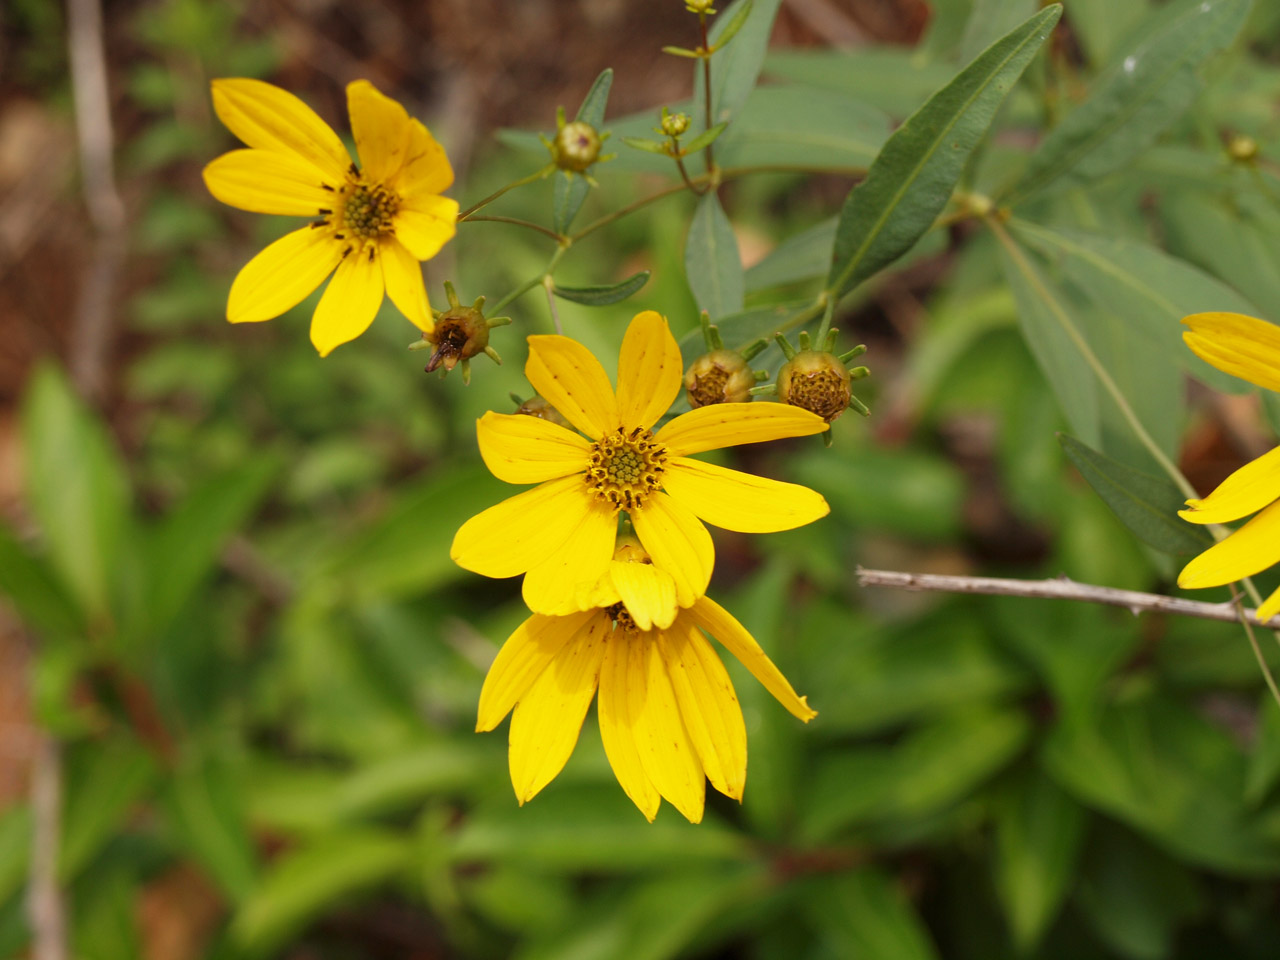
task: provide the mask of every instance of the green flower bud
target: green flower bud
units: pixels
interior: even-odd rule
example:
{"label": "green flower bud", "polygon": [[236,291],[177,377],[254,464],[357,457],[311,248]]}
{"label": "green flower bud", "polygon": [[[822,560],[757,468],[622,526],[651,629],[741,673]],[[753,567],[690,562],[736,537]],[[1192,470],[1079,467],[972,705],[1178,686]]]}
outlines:
{"label": "green flower bud", "polygon": [[[778,401],[800,407],[820,416],[830,424],[851,406],[865,416],[870,410],[851,392],[851,381],[866,377],[870,372],[864,365],[851,369],[847,365],[849,361],[865,352],[865,346],[860,345],[838,356],[831,353],[838,331],[832,329],[828,333],[821,350],[812,350],[808,332],[802,331],[799,337],[801,349],[798,353],[780,333],[775,338],[788,360],[779,370],[776,383]],[[829,434],[824,434],[824,442],[829,443]]]}
{"label": "green flower bud", "polygon": [[684,134],[688,129],[691,121],[689,115],[682,113],[668,114],[664,109],[664,114],[661,122],[662,132],[671,137],[678,137]]}
{"label": "green flower bud", "polygon": [[684,381],[688,402],[691,408],[730,402],[746,402],[751,399],[750,390],[756,383],[756,378],[749,364],[739,352],[721,348],[702,355],[692,363],[685,374]]}
{"label": "green flower bud", "polygon": [[589,124],[581,121],[572,121],[560,127],[552,145],[552,154],[556,166],[563,170],[575,173],[583,173],[599,159],[602,139],[598,132]]}

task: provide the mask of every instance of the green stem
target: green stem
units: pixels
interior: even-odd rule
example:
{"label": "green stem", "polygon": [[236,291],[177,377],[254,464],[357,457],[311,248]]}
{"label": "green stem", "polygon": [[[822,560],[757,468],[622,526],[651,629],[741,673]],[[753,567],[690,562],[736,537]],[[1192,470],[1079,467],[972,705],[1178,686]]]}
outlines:
{"label": "green stem", "polygon": [[556,267],[573,242],[563,238],[546,266],[540,274],[526,281],[503,297],[492,306],[486,309],[486,313],[491,316],[498,315],[502,309],[536,286],[541,285],[551,278]]}
{"label": "green stem", "polygon": [[819,346],[824,343],[831,326],[837,298],[824,290],[819,296],[818,303],[822,305],[823,311],[823,317],[816,338],[816,342]]}
{"label": "green stem", "polygon": [[496,200],[511,190],[544,178],[555,169],[554,164],[549,164],[534,173],[506,185],[479,201],[460,213],[458,217],[459,222],[472,218],[474,213]]}
{"label": "green stem", "polygon": [[500,216],[471,216],[464,222],[494,222],[512,224],[539,232],[559,242],[565,239],[561,234],[533,222],[515,218]]}
{"label": "green stem", "polygon": [[[701,196],[710,190],[710,185],[701,187],[692,181],[683,161],[683,158],[677,154],[673,157],[685,185],[691,192],[698,196]],[[679,144],[675,144],[672,140],[676,150]]]}
{"label": "green stem", "polygon": [[[1280,706],[1280,690],[1265,658],[1252,626],[1239,604],[1237,603],[1241,623],[1244,628],[1255,657],[1262,672],[1266,683],[1270,692],[1278,706]],[[1239,595],[1234,584],[1231,584],[1232,600],[1238,601]]]}
{"label": "green stem", "polygon": [[[699,25],[701,40],[701,59],[703,71],[705,130],[709,130],[713,127],[712,114],[711,59],[711,51],[705,13],[699,12]],[[711,174],[714,169],[713,144],[708,144],[705,151],[705,160],[707,173]]]}
{"label": "green stem", "polygon": [[556,334],[563,334],[563,331],[555,302],[554,291],[554,282],[551,273],[545,273],[542,278],[541,282],[545,290],[550,314]]}

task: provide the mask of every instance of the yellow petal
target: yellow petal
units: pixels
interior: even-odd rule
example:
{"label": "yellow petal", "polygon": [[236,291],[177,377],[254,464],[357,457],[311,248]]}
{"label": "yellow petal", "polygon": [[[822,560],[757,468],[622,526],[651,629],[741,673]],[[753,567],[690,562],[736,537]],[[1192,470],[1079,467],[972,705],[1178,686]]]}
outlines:
{"label": "yellow petal", "polygon": [[597,611],[586,611],[563,617],[551,617],[535,614],[523,622],[506,640],[491,665],[483,683],[478,705],[476,731],[483,732],[494,729],[511,710],[561,649]]}
{"label": "yellow petal", "polygon": [[584,472],[589,464],[590,444],[579,435],[555,423],[534,416],[501,414],[490,411],[477,422],[477,438],[482,457],[492,473],[505,482],[519,484],[535,483]]}
{"label": "yellow petal", "polygon": [[682,385],[683,367],[679,348],[669,329],[666,319],[654,311],[645,311],[635,316],[628,328],[621,348],[618,371],[617,404],[619,416],[628,431],[638,426],[648,429],[667,411],[676,398]]}
{"label": "yellow petal", "polygon": [[1256,615],[1258,619],[1265,622],[1280,613],[1280,588],[1277,588],[1257,610]]}
{"label": "yellow petal", "polygon": [[220,201],[236,208],[260,213],[295,216],[318,217],[334,206],[336,193],[324,190],[316,167],[293,154],[253,149],[242,149],[229,152],[213,160],[203,170],[204,181],[211,194]]}
{"label": "yellow petal", "polygon": [[403,202],[393,219],[393,231],[395,236],[415,258],[421,261],[432,258],[455,235],[458,204],[453,199],[437,196],[425,196],[410,202]]}
{"label": "yellow petal", "polygon": [[405,163],[391,181],[392,187],[405,199],[412,202],[422,197],[440,194],[452,184],[454,178],[452,169],[443,148],[437,143],[424,125],[415,119],[410,119]]}
{"label": "yellow petal", "polygon": [[680,618],[673,629],[660,631],[657,635],[659,650],[669,676],[686,730],[708,779],[717,790],[733,799],[742,800],[747,764],[747,737],[741,709],[730,678],[721,660],[687,615]]}
{"label": "yellow petal", "polygon": [[509,755],[510,774],[517,798],[521,804],[531,799],[559,773],[573,751],[588,708],[596,690],[608,632],[613,625],[606,615],[597,614],[570,640],[517,703],[510,726]]}
{"label": "yellow petal", "polygon": [[522,588],[522,596],[532,611],[550,614],[562,614],[588,608],[596,586],[607,571],[614,549],[617,527],[616,515],[611,509],[594,502],[587,509],[579,525],[560,547],[526,573]]}
{"label": "yellow petal", "polygon": [[[621,786],[647,819],[653,822],[662,798],[645,772],[637,746],[635,726],[631,711],[633,703],[638,704],[644,701],[645,677],[630,670],[632,647],[649,642],[647,637],[628,636],[616,630],[606,642],[606,651],[599,682],[598,720],[606,755]],[[633,695],[633,687],[638,687],[639,695]]]}
{"label": "yellow petal", "polygon": [[341,261],[343,247],[322,229],[303,228],[287,234],[261,251],[239,272],[232,284],[227,305],[227,319],[233,323],[265,321],[280,315],[298,304],[320,285]]}
{"label": "yellow petal", "polygon": [[806,487],[765,478],[677,456],[668,462],[662,481],[667,493],[708,523],[721,528],[748,533],[764,533],[792,529],[828,515],[829,508],[823,496]]}
{"label": "yellow petal", "polygon": [[1235,471],[1206,498],[1187,500],[1188,509],[1179,512],[1179,516],[1192,523],[1211,524],[1232,521],[1254,513],[1280,498],[1280,446]]}
{"label": "yellow petal", "polygon": [[386,237],[379,241],[379,254],[382,264],[383,278],[387,294],[402,314],[423,332],[430,333],[433,327],[428,299],[419,262],[393,237]]}
{"label": "yellow petal", "polygon": [[371,180],[385,182],[404,165],[409,145],[409,117],[403,106],[380,92],[369,81],[361,79],[348,84],[346,89],[349,116],[362,171]]}
{"label": "yellow petal", "polygon": [[592,504],[580,479],[575,476],[547,482],[503,501],[468,520],[457,532],[451,547],[451,558],[462,567],[485,576],[500,578],[520,575],[552,555],[579,527]]}
{"label": "yellow petal", "polygon": [[820,417],[806,410],[786,404],[766,402],[716,404],[698,408],[675,418],[658,432],[656,438],[667,447],[670,455],[681,456],[722,447],[816,434],[828,430],[828,424]]}
{"label": "yellow petal", "polygon": [[1280,327],[1259,319],[1236,313],[1212,312],[1188,316],[1181,321],[1191,329],[1183,334],[1184,341],[1202,359],[1223,371],[1270,390],[1280,391]]}
{"label": "yellow petal", "polygon": [[529,355],[525,370],[526,376],[536,391],[577,428],[593,440],[620,428],[620,424],[614,392],[601,365],[585,346],[567,337],[555,335],[537,335],[528,337]]}
{"label": "yellow petal", "polygon": [[[705,797],[705,782],[703,769],[685,728],[673,688],[657,643],[643,636],[628,640],[631,655],[627,666],[630,698],[630,713],[638,752],[646,775],[662,796],[674,805],[690,822],[697,823],[702,819]],[[640,676],[644,678],[643,684],[636,682]]]}
{"label": "yellow petal", "polygon": [[678,611],[675,583],[671,576],[650,563],[615,561],[609,563],[609,574],[621,600],[638,627],[643,630],[649,630],[656,626],[664,629],[671,626]]}
{"label": "yellow petal", "polygon": [[701,522],[689,509],[662,492],[658,492],[647,498],[643,506],[632,511],[631,517],[637,536],[657,567],[674,579],[679,606],[688,606],[707,591],[714,563],[714,548],[709,534]]}
{"label": "yellow petal", "polygon": [[339,186],[344,180],[351,159],[336,133],[310,108],[294,95],[269,83],[248,78],[225,78],[212,81],[212,97],[215,111],[224,124],[240,139],[250,147],[293,155],[312,164],[331,186]]}
{"label": "yellow petal", "polygon": [[689,611],[692,620],[716,639],[745,666],[750,673],[793,715],[806,722],[818,714],[808,707],[806,698],[798,696],[783,674],[764,652],[751,634],[729,613],[709,598],[703,596]]}
{"label": "yellow petal", "polygon": [[1269,506],[1242,527],[1189,562],[1178,577],[1178,585],[1186,590],[1224,585],[1253,575],[1280,561],[1280,501]]}
{"label": "yellow petal", "polygon": [[327,356],[333,349],[360,336],[370,326],[382,303],[384,292],[382,268],[374,247],[355,249],[342,260],[321,299],[313,316],[310,333],[311,340],[321,357]]}

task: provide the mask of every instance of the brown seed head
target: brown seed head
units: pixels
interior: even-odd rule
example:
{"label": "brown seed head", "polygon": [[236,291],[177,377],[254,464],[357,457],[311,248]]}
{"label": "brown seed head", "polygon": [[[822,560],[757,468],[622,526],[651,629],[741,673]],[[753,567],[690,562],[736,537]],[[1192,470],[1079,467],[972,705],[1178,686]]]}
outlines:
{"label": "brown seed head", "polygon": [[851,393],[849,372],[841,361],[829,353],[805,349],[780,368],[777,380],[778,400],[813,412],[828,422],[834,421],[850,404]]}
{"label": "brown seed head", "polygon": [[423,337],[436,347],[425,368],[426,372],[431,372],[442,366],[448,371],[452,371],[459,361],[470,359],[483,352],[489,343],[489,326],[479,309],[466,306],[455,306],[435,319],[433,331]]}
{"label": "brown seed head", "polygon": [[691,408],[729,402],[746,402],[750,400],[749,390],[756,382],[749,364],[738,352],[720,348],[703,355],[693,362],[686,372],[684,380],[688,401]]}

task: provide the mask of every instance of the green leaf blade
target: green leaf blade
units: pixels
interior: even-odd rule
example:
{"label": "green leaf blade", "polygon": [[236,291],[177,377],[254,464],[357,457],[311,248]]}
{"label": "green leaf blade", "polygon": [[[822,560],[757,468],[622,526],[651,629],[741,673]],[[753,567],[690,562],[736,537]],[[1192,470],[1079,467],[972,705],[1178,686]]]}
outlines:
{"label": "green leaf blade", "polygon": [[1212,539],[1205,531],[1178,518],[1175,513],[1183,505],[1184,497],[1171,482],[1127,467],[1070,436],[1060,435],[1059,440],[1066,454],[1085,479],[1130,531],[1149,546],[1166,553],[1180,555],[1199,552],[1213,543]]}
{"label": "green leaf blade", "polygon": [[863,183],[851,190],[842,211],[826,289],[839,297],[902,255],[928,230],[947,203],[971,153],[986,132],[1003,100],[1048,37],[1063,10],[1055,4],[1045,9],[991,46],[916,112],[886,142]]}
{"label": "green leaf blade", "polygon": [[716,193],[712,190],[700,199],[689,229],[685,253],[685,269],[689,285],[699,309],[707,311],[713,320],[743,311],[745,285],[744,273],[734,232]]}
{"label": "green leaf blade", "polygon": [[615,284],[574,287],[556,285],[552,291],[556,296],[569,301],[589,306],[604,306],[620,302],[627,299],[644,287],[650,276],[650,271],[643,271]]}

